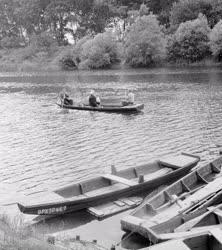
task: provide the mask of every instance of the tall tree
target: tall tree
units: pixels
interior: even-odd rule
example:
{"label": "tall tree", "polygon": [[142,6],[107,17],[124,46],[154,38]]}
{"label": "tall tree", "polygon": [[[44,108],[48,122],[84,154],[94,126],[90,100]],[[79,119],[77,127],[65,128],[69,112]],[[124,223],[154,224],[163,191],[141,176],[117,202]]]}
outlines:
{"label": "tall tree", "polygon": [[30,1],[24,0],[13,0],[17,2],[17,6],[15,9],[16,23],[18,26],[22,26],[28,36],[32,35],[33,34],[37,34],[47,30],[47,25],[45,17],[45,12],[46,8],[50,2],[50,0],[28,0]]}
{"label": "tall tree", "polygon": [[209,44],[209,39],[210,27],[209,29],[207,18],[201,14],[199,14],[198,18],[194,20],[184,22],[180,24],[177,30],[173,36],[168,48],[168,56],[169,60],[174,61],[185,61],[189,63],[196,62],[194,61],[199,61],[210,55]]}
{"label": "tall tree", "polygon": [[212,53],[216,60],[221,61],[222,59],[222,20],[220,20],[214,27],[212,30],[210,34],[210,46]]}
{"label": "tall tree", "polygon": [[165,38],[158,21],[156,16],[152,14],[144,15],[137,18],[135,23],[131,25],[127,33],[125,41],[126,63],[130,64],[131,66],[138,67],[142,66],[143,67],[158,63],[165,57],[165,53],[166,43]]}
{"label": "tall tree", "polygon": [[171,11],[170,18],[171,26],[176,28],[178,27],[180,23],[196,19],[200,13],[204,14],[207,18],[209,24],[211,28],[222,18],[222,1],[220,0],[178,0],[180,1],[174,3]]}
{"label": "tall tree", "polygon": [[62,45],[66,43],[66,39],[65,35],[68,30],[69,32],[69,28],[67,26],[68,23],[72,21],[72,7],[69,0],[51,0],[49,4],[47,5],[45,13],[46,19],[50,27],[50,29],[55,36],[59,44]]}

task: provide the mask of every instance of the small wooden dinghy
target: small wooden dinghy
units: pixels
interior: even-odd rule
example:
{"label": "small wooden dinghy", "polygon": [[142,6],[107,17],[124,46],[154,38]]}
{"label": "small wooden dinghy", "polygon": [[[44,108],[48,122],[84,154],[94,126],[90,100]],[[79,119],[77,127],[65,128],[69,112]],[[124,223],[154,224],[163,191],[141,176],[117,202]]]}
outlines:
{"label": "small wooden dinghy", "polygon": [[107,174],[67,186],[54,191],[43,197],[43,200],[34,200],[33,202],[29,199],[27,204],[22,204],[18,203],[18,206],[21,212],[29,214],[46,215],[50,215],[63,214],[95,206],[124,197],[132,196],[141,193],[143,190],[148,192],[160,186],[174,181],[188,173],[200,161],[199,157],[183,153],[181,156],[171,157],[156,161],[147,164],[118,171],[113,166],[112,170],[112,174]]}
{"label": "small wooden dinghy", "polygon": [[129,112],[137,112],[141,111],[144,107],[144,104],[135,104],[124,106],[104,106],[100,105],[96,107],[94,107],[87,105],[83,104],[69,105],[61,104],[57,103],[58,106],[65,109],[79,110],[86,111],[91,111],[108,112],[124,113]]}
{"label": "small wooden dinghy", "polygon": [[88,100],[84,102],[80,103],[73,103],[73,101],[72,100],[70,104],[68,103],[64,103],[64,99],[60,98],[57,101],[57,105],[62,108],[67,109],[77,110],[88,111],[110,112],[123,113],[134,112],[138,112],[144,109],[144,104],[138,104],[134,103],[134,104],[123,105],[124,99],[125,98],[118,97],[112,96],[114,97],[106,97],[100,98],[100,103],[97,107],[93,107],[89,105]]}
{"label": "small wooden dinghy", "polygon": [[153,197],[149,199],[136,209],[128,216],[121,220],[121,226],[124,231],[136,232],[149,239],[154,243],[171,239],[172,235],[174,232],[175,228],[182,224],[182,223],[206,212],[208,206],[222,201],[222,177],[220,176],[222,161],[222,157],[220,157],[215,160],[197,169],[165,189]]}
{"label": "small wooden dinghy", "polygon": [[205,232],[197,233],[199,232],[190,232],[185,236],[176,240],[171,240],[146,248],[143,249],[146,250],[196,250],[221,250],[222,248],[222,230],[218,228],[214,228],[216,229],[209,229]]}
{"label": "small wooden dinghy", "polygon": [[210,229],[218,228],[222,229],[222,205],[220,204],[216,206],[207,207],[207,212],[206,212],[203,214],[194,218],[194,219],[189,220],[182,223],[174,229],[175,235],[178,234],[189,231],[190,232],[202,232],[206,231]]}

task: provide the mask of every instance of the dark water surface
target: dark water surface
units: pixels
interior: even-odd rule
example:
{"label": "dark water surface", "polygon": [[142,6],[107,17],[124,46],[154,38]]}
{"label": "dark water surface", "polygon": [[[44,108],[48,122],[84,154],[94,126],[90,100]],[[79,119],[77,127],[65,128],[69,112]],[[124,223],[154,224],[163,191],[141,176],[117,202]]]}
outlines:
{"label": "dark water surface", "polygon": [[[109,172],[112,164],[116,165],[117,169],[121,169],[132,166],[139,165],[168,154],[173,154],[177,155],[184,151],[200,155],[203,161],[209,160],[216,156],[222,145],[222,73],[221,68],[188,68],[180,69],[173,68],[169,69],[139,70],[117,70],[93,72],[38,74],[30,73],[0,74],[0,156],[0,182],[1,189],[0,204],[15,202],[21,194],[28,197],[37,193],[44,195],[45,192],[100,173]],[[87,97],[91,88],[95,89],[100,96],[104,96],[124,93],[125,89],[134,89],[136,101],[145,104],[144,112],[137,114],[113,114],[84,111],[76,111],[64,112],[55,105],[58,93],[65,87],[68,89],[75,100],[79,101]],[[90,238],[103,236],[103,240],[109,242],[120,239],[119,215],[114,218],[108,219],[102,222],[92,222],[78,231]],[[75,224],[73,217],[70,224],[69,229]],[[113,220],[118,226],[112,227]]]}

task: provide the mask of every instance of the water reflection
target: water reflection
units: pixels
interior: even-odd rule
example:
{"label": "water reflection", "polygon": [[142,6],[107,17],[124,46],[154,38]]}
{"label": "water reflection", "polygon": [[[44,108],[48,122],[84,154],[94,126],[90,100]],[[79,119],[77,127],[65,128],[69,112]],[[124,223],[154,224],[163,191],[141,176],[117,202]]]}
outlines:
{"label": "water reflection", "polygon": [[94,217],[85,211],[80,211],[78,212],[72,213],[61,216],[53,217],[45,217],[45,219],[41,216],[35,218],[34,221],[36,221],[33,225],[34,228],[40,232],[45,231],[49,234],[57,233],[66,230],[77,228],[81,226],[89,223],[96,219]]}

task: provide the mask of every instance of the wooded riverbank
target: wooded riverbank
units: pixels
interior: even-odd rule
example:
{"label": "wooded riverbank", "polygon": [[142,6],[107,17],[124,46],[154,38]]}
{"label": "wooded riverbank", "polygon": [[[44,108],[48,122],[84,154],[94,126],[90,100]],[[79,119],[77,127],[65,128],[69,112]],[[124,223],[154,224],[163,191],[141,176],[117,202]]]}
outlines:
{"label": "wooded riverbank", "polygon": [[[46,72],[71,71],[79,71],[75,68],[67,69],[62,69],[58,59],[59,55],[64,48],[61,48],[54,52],[53,54],[49,55],[46,53],[38,53],[33,57],[29,59],[24,59],[23,56],[25,48],[18,49],[14,49],[0,50],[0,72]],[[207,59],[203,59],[202,61],[190,63],[184,62],[171,63],[166,61],[161,64],[151,67],[151,68],[166,67],[179,67],[183,68],[185,66],[193,66],[191,67],[202,66],[209,67],[220,66],[222,65],[220,62],[216,62],[212,57]],[[122,63],[117,63],[108,68],[112,70],[130,69],[131,67]],[[143,69],[151,69],[149,67]],[[78,70],[82,71],[81,69]]]}

